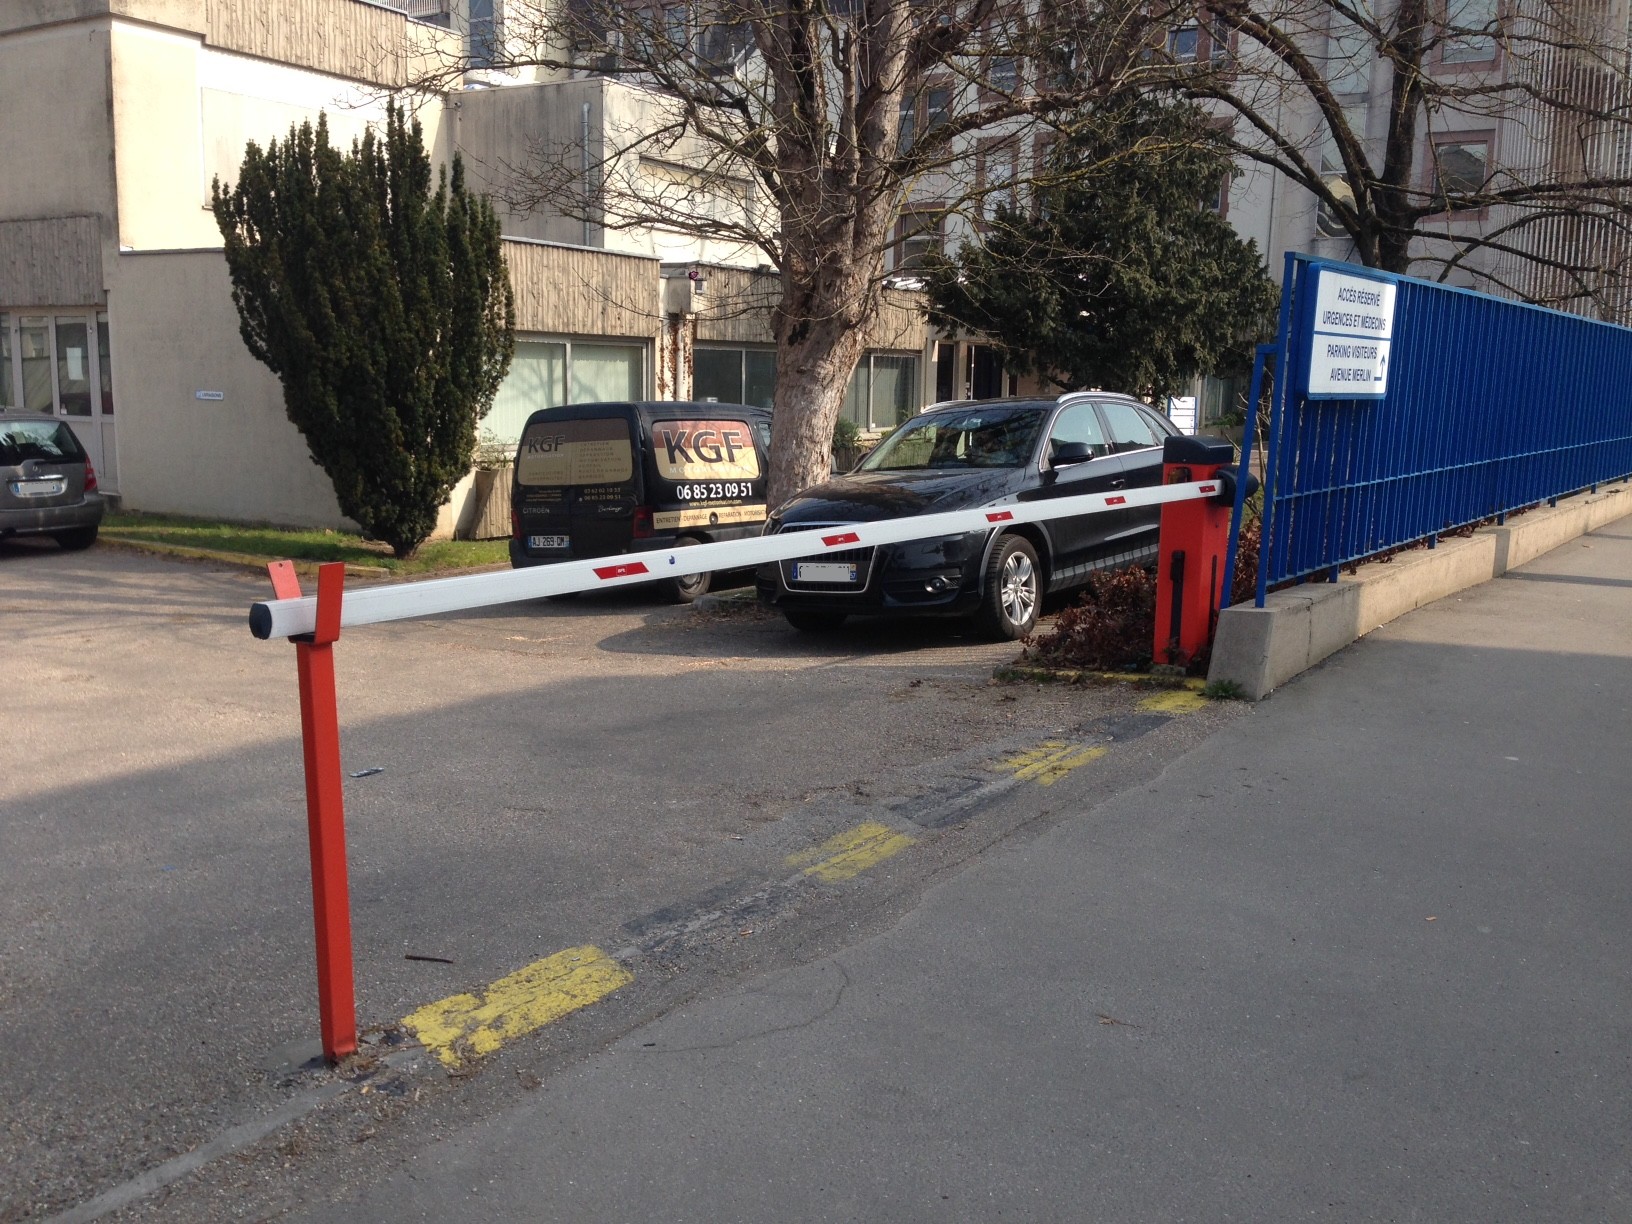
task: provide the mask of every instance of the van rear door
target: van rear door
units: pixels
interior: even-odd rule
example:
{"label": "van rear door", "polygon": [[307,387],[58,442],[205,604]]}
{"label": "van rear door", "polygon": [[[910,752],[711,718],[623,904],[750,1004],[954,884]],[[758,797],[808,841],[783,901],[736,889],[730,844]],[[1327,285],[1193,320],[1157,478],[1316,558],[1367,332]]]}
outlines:
{"label": "van rear door", "polygon": [[627,551],[632,537],[634,514],[640,493],[631,416],[622,414],[563,419],[541,414],[528,422],[517,451],[515,505],[520,521],[519,542],[525,555],[550,560],[607,556]]}
{"label": "van rear door", "polygon": [[651,500],[655,509],[654,524],[657,531],[691,534],[711,539],[726,539],[758,533],[766,517],[765,494],[766,473],[751,421],[740,419],[698,417],[658,419],[651,422],[654,481]]}

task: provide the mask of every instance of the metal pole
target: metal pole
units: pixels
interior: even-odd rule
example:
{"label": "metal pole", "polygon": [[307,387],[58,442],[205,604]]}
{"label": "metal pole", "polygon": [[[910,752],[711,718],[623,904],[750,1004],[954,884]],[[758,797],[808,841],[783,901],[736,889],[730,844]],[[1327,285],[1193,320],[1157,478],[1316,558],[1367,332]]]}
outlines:
{"label": "metal pole", "polygon": [[[294,638],[298,669],[314,916],[321,1035],[324,1057],[332,1063],[357,1050],[354,980],[333,643],[339,637],[344,563],[327,563],[319,568],[315,631]],[[299,588],[289,561],[268,566],[278,598],[299,598]]]}

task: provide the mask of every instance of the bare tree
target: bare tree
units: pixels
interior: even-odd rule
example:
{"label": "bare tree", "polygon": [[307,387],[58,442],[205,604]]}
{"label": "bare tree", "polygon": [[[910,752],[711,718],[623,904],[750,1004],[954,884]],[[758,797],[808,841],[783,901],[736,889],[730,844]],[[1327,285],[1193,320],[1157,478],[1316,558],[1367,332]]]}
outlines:
{"label": "bare tree", "polygon": [[1147,18],[1095,0],[1060,0],[1035,13],[995,0],[575,0],[529,20],[514,11],[489,57],[501,68],[535,67],[562,74],[596,73],[620,78],[641,91],[622,128],[608,124],[597,142],[535,141],[526,160],[506,166],[512,208],[546,210],[606,229],[656,228],[752,252],[780,275],[772,319],[777,352],[775,433],[770,478],[773,501],[825,476],[832,429],[884,286],[886,252],[901,239],[902,205],[909,195],[954,211],[993,193],[1009,193],[1035,169],[1037,129],[1068,122],[1072,112],[1137,66]]}
{"label": "bare tree", "polygon": [[1629,87],[1627,15],[1623,7],[1589,0],[1211,0],[1169,14],[1170,28],[1196,30],[1193,54],[1152,67],[1146,79],[1175,87],[1229,115],[1237,155],[1283,174],[1317,200],[1320,233],[1351,238],[1358,260],[1381,269],[1471,280],[1480,287],[1613,318],[1625,316],[1632,241],[1632,92]]}

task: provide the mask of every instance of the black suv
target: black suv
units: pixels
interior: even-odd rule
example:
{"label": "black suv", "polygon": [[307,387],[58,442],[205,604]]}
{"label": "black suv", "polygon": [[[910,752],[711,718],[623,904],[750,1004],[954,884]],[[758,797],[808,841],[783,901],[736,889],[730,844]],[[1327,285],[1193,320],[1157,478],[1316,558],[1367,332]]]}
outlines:
{"label": "black suv", "polygon": [[[1162,481],[1163,441],[1178,432],[1168,420],[1130,397],[1087,391],[1049,399],[964,401],[935,406],[892,431],[851,473],[798,493],[770,514],[766,534],[822,528],[920,514],[1158,485]],[[1159,505],[1078,516],[765,565],[756,572],[759,595],[802,631],[834,628],[852,614],[973,616],[987,636],[1016,640],[1032,630],[1042,595],[1079,586],[1097,569],[1153,563],[1158,549]]]}

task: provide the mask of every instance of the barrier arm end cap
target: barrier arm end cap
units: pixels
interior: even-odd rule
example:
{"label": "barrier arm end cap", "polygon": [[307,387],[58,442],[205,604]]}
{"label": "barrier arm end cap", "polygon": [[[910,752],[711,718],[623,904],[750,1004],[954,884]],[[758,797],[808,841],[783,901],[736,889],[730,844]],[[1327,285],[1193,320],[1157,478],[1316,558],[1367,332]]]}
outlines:
{"label": "barrier arm end cap", "polygon": [[267,640],[271,637],[273,620],[270,608],[264,602],[256,602],[251,605],[249,616],[249,627],[254,637],[261,640]]}

